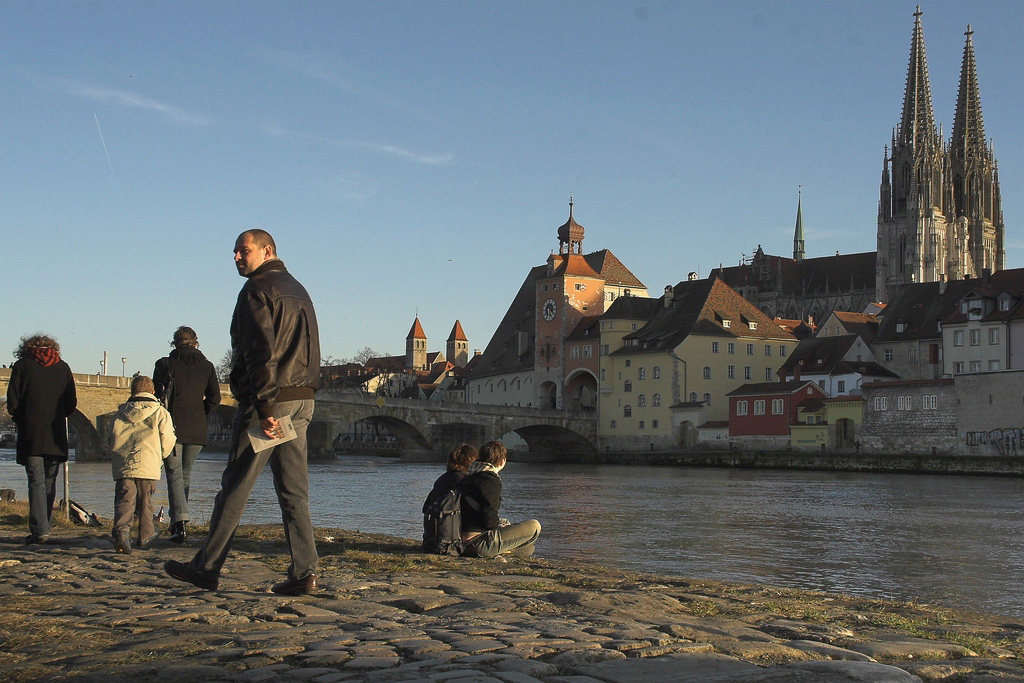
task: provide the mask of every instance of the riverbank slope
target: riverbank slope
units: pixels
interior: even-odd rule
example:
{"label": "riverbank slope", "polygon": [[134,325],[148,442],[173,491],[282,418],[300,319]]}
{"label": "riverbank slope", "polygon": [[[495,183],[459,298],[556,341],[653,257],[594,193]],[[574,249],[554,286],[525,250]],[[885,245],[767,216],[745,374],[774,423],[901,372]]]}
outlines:
{"label": "riverbank slope", "polygon": [[0,505],[0,678],[13,681],[228,680],[396,681],[464,679],[513,683],[611,681],[951,681],[1024,681],[1024,624],[1021,620],[938,608],[787,589],[628,573],[593,566],[556,564],[542,559],[474,560],[422,555],[413,540],[319,528],[321,593],[297,598],[269,593],[289,564],[279,526],[241,528],[218,591],[201,591],[167,578],[161,570],[165,559],[187,560],[197,548],[157,541],[153,549],[117,556],[109,540],[109,527],[57,527],[49,545],[25,546],[24,504]]}

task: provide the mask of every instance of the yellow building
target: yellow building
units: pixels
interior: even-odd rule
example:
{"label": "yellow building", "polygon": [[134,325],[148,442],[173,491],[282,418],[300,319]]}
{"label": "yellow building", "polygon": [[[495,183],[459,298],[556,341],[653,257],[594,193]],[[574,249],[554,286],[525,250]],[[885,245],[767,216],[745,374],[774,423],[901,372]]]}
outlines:
{"label": "yellow building", "polygon": [[745,383],[775,381],[776,372],[798,341],[714,274],[705,280],[691,279],[667,288],[660,299],[618,298],[601,318],[601,352],[599,406],[599,433],[604,447],[628,449],[668,448],[687,444],[685,436],[701,425],[673,419],[673,409],[683,404],[701,404],[700,415],[708,424],[728,420],[727,393]]}

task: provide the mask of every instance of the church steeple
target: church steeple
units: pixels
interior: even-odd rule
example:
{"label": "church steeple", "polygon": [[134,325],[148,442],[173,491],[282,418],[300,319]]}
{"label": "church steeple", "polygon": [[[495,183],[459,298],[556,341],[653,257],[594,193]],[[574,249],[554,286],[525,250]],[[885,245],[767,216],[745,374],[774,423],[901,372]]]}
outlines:
{"label": "church steeple", "polygon": [[986,144],[971,26],[967,25],[958,94],[949,151],[952,176],[952,200],[951,213],[955,219],[966,219],[970,253],[976,269],[988,268],[994,270],[1003,268],[1005,256],[1002,245],[1002,218],[995,161],[991,143]]}
{"label": "church steeple", "polygon": [[798,185],[798,204],[794,237],[794,242],[793,259],[796,261],[801,261],[805,258],[804,235],[802,222],[801,199],[801,191]]}
{"label": "church steeple", "polygon": [[924,152],[924,145],[934,144],[938,137],[935,126],[926,59],[922,25],[921,20],[922,13],[919,4],[914,14],[915,19],[901,119],[897,134],[897,145],[908,146],[915,151],[915,157]]}
{"label": "church steeple", "polygon": [[584,228],[575,221],[573,217],[573,204],[572,197],[570,194],[569,207],[569,217],[566,223],[559,227],[557,232],[559,241],[559,254],[582,254],[582,245],[584,234]]}

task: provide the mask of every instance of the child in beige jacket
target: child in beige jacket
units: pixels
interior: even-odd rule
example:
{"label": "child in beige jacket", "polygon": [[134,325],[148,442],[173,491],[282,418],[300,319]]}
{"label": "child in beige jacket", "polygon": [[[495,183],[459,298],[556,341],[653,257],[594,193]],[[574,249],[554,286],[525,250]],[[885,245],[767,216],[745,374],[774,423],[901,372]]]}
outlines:
{"label": "child in beige jacket", "polygon": [[141,375],[133,378],[131,385],[131,398],[119,407],[107,433],[106,445],[110,453],[115,489],[113,536],[116,552],[131,554],[130,531],[133,517],[137,516],[139,520],[138,548],[146,549],[159,534],[159,530],[155,530],[152,506],[152,495],[159,480],[164,458],[173,452],[176,439],[170,414],[155,397],[152,379]]}

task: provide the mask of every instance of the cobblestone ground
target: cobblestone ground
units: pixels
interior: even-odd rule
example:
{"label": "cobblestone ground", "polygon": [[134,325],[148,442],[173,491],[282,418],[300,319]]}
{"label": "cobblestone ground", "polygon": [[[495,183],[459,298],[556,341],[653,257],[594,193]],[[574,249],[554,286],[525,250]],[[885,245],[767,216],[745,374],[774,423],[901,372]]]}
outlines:
{"label": "cobblestone ground", "polygon": [[162,565],[166,559],[188,560],[196,549],[158,541],[152,549],[119,556],[101,530],[71,528],[44,546],[24,546],[23,533],[0,535],[0,680],[151,681],[426,681],[550,683],[694,681],[765,682],[1024,681],[1024,626],[1022,620],[960,613],[932,608],[781,589],[620,573],[593,567],[567,566],[536,559],[470,560],[419,555],[410,541],[338,531],[321,531],[321,592],[300,598],[275,596],[269,588],[282,577],[287,558],[280,540],[251,540],[239,535],[218,591],[202,591],[164,576]]}

